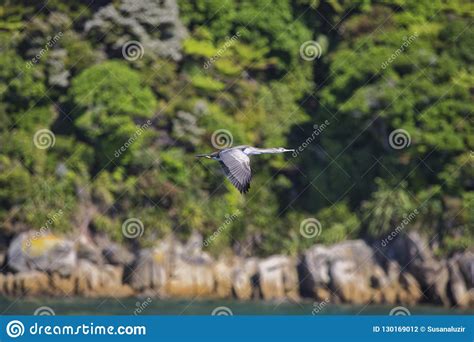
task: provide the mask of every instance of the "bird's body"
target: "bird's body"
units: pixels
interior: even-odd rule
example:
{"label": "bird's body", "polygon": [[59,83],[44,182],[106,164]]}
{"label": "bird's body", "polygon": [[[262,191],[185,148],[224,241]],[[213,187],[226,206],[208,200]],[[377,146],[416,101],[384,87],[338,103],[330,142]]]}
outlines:
{"label": "bird's body", "polygon": [[246,193],[249,189],[252,175],[250,165],[250,160],[249,156],[267,153],[277,153],[292,152],[295,150],[282,148],[272,148],[264,149],[245,145],[227,148],[208,154],[197,155],[197,157],[203,157],[215,160],[219,162],[226,176],[237,189],[242,193]]}

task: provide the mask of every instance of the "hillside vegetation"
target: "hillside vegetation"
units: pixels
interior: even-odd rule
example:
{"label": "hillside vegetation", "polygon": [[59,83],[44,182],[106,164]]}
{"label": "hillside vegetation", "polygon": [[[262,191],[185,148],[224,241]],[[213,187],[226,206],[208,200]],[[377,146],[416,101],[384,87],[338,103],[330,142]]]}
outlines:
{"label": "hillside vegetation", "polygon": [[[5,245],[17,232],[44,227],[56,233],[106,234],[116,241],[144,246],[173,232],[184,240],[195,230],[207,238],[225,224],[207,248],[213,254],[232,249],[244,255],[267,255],[280,252],[295,254],[317,242],[332,243],[352,238],[381,239],[403,223],[402,231],[417,230],[428,236],[439,254],[448,254],[474,246],[474,151],[473,98],[474,33],[471,1],[407,1],[279,0],[115,1],[5,0],[0,7],[0,234]],[[251,191],[243,197],[222,175],[216,162],[195,160],[194,154],[214,151],[212,136],[218,129],[230,132],[234,145],[300,148],[297,154],[262,156],[252,159],[254,174]],[[120,227],[128,218],[139,218],[145,229],[141,239],[126,239]],[[300,233],[300,223],[309,217],[319,220],[322,233],[310,239]],[[305,56],[305,43],[311,40],[317,56]],[[403,132],[401,146],[392,146],[395,130]]]}

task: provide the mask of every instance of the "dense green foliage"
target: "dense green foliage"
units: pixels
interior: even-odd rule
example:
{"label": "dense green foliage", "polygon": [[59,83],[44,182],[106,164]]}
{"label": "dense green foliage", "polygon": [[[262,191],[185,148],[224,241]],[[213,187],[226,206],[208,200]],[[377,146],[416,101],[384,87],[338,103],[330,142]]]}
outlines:
{"label": "dense green foliage", "polygon": [[[179,1],[179,17],[156,27],[127,12],[127,1],[76,1],[31,1],[7,1],[0,5],[0,234],[8,238],[21,230],[36,229],[61,209],[64,213],[52,226],[53,231],[73,233],[87,226],[92,233],[106,233],[116,240],[124,240],[120,225],[131,216],[142,220],[146,234],[138,241],[143,245],[172,232],[184,238],[194,229],[209,237],[226,219],[226,215],[239,214],[208,248],[213,254],[231,248],[244,254],[295,253],[315,242],[330,243],[356,237],[376,239],[389,233],[416,208],[418,215],[406,227],[427,233],[444,254],[474,245],[474,158],[473,93],[474,31],[472,27],[472,4],[468,1],[374,1],[272,0]],[[246,144],[264,147],[297,147],[316,136],[298,156],[262,156],[252,161],[255,172],[250,193],[242,197],[220,173],[216,163],[195,160],[194,154],[212,151],[211,135],[220,128],[232,133],[234,145]],[[321,234],[308,239],[300,233],[300,222],[312,216],[321,222]],[[36,148],[33,138],[40,128],[54,131],[55,145],[45,149]],[[300,56],[300,46],[311,39],[318,42],[322,57],[307,61]],[[129,40],[138,40],[145,46],[141,58],[123,58],[122,46]],[[410,144],[400,149],[390,146],[390,133],[398,128],[409,133]],[[179,35],[181,25],[186,31],[179,42],[180,57],[175,53],[173,35]],[[99,16],[104,6],[116,6],[112,16]],[[326,119],[330,124],[316,135],[312,134]],[[127,20],[113,19],[122,14]]]}

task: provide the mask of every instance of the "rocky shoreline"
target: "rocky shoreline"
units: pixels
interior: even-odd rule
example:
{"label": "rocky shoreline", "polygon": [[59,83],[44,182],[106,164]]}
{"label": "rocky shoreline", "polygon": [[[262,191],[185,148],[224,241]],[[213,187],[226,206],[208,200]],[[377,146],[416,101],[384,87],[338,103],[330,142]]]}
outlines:
{"label": "rocky shoreline", "polygon": [[5,253],[0,252],[0,262],[3,266],[0,275],[0,296],[15,297],[23,296],[30,297],[42,296],[63,297],[124,297],[144,295],[158,298],[253,299],[298,301],[303,298],[310,298],[318,302],[365,304],[411,305],[426,303],[464,308],[474,308],[474,254],[470,251],[457,254],[448,259],[439,259],[434,256],[426,240],[416,233],[401,236],[385,247],[371,246],[362,240],[346,241],[329,246],[316,244],[297,257],[276,254],[265,258],[229,256],[214,258],[202,250],[203,243],[201,235],[195,234],[184,244],[171,237],[157,242],[153,248],[142,249],[133,253],[121,245],[113,243],[105,239],[90,239],[82,237],[75,240],[50,234],[39,236],[32,231],[15,236]]}

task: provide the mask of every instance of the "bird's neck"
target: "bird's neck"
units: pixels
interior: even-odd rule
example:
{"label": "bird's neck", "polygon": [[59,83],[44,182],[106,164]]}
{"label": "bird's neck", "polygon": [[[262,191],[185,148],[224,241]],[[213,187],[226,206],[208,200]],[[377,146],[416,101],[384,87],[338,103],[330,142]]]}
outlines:
{"label": "bird's neck", "polygon": [[244,153],[251,155],[256,155],[268,153],[276,153],[274,148],[248,148],[244,150]]}

